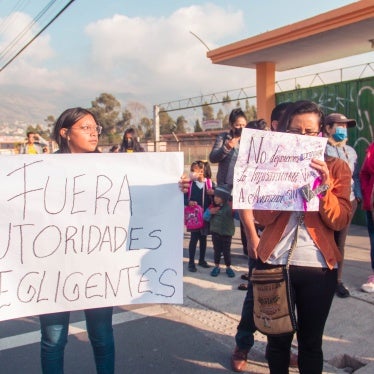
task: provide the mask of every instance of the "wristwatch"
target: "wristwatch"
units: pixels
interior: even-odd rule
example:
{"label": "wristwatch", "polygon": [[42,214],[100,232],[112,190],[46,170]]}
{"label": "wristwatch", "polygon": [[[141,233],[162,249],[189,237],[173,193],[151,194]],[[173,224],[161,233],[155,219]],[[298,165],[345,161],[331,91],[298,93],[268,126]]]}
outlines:
{"label": "wristwatch", "polygon": [[327,184],[323,184],[319,186],[315,189],[312,191],[316,194],[314,195],[320,195],[320,193],[323,197],[324,196],[326,192],[329,188],[330,186]]}

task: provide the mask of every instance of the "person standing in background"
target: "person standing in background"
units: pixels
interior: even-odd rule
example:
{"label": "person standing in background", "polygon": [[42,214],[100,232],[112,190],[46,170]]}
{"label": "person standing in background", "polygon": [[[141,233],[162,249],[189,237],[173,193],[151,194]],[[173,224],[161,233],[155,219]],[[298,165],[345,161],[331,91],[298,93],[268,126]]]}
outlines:
{"label": "person standing in background", "polygon": [[225,266],[226,264],[226,273],[228,277],[235,277],[235,274],[231,267],[231,247],[232,237],[235,233],[235,229],[232,209],[231,206],[231,193],[223,186],[217,186],[214,191],[213,203],[204,211],[204,220],[210,223],[210,229],[212,236],[214,255],[214,260],[215,266],[209,275],[216,277],[220,274],[220,264],[221,256],[223,255]]}
{"label": "person standing in background", "polygon": [[[188,191],[184,195],[184,202],[185,206],[193,206],[198,205],[205,211],[211,203],[214,192],[211,177],[210,163],[199,160],[192,162],[190,169],[190,180],[191,180]],[[189,257],[188,270],[191,272],[196,272],[195,257],[198,242],[199,244],[199,258],[198,265],[205,269],[210,267],[205,259],[207,243],[207,236],[209,233],[209,224],[205,222],[202,228],[190,230],[189,253]]]}
{"label": "person standing in background", "polygon": [[135,131],[133,128],[129,128],[125,130],[122,143],[119,152],[126,153],[140,152],[144,152],[144,148],[140,145],[136,136]]}
{"label": "person standing in background", "polygon": [[326,116],[323,128],[323,135],[328,138],[325,153],[329,156],[339,158],[347,162],[352,173],[351,193],[350,197],[352,208],[350,220],[346,227],[339,231],[335,231],[334,235],[336,243],[342,255],[342,260],[338,262],[338,277],[336,290],[336,294],[338,297],[345,298],[350,296],[349,290],[343,284],[342,279],[343,265],[346,239],[351,221],[357,208],[358,203],[362,201],[362,196],[359,175],[358,157],[356,152],[353,147],[347,145],[348,135],[347,128],[352,128],[356,126],[356,121],[353,119],[348,119],[345,115],[338,113],[333,113]]}
{"label": "person standing in background", "polygon": [[286,109],[291,103],[292,102],[282,102],[284,103],[279,103],[272,111],[271,115],[270,130],[273,131],[277,131],[278,126],[280,119],[282,115]]}
{"label": "person standing in background", "polygon": [[373,214],[374,208],[373,204],[374,184],[374,142],[372,142],[368,149],[359,175],[360,179],[363,198],[363,205],[362,207],[366,212],[367,227],[370,241],[370,246],[371,268],[373,273],[369,276],[367,282],[362,285],[361,288],[364,292],[373,293],[374,291],[374,221]]}
{"label": "person standing in background", "polygon": [[[236,108],[231,111],[229,118],[230,131],[219,134],[216,139],[209,156],[209,161],[212,163],[218,163],[218,170],[216,178],[217,182],[217,185],[223,186],[231,192],[233,187],[234,168],[238,155],[242,130],[247,124],[246,114],[240,108]],[[247,242],[242,222],[240,222],[241,238],[243,249],[243,253],[247,256]]]}
{"label": "person standing in background", "polygon": [[27,141],[22,145],[20,150],[20,154],[40,154],[44,153],[43,150],[43,145],[39,143],[39,137],[35,132],[31,131],[27,133]]}

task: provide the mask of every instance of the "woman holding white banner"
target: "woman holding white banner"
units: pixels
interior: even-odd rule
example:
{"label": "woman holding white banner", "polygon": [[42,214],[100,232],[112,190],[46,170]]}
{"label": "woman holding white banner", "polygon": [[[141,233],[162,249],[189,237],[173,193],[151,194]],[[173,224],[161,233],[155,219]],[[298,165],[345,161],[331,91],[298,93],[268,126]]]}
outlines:
{"label": "woman holding white banner", "polygon": [[[53,131],[53,136],[59,147],[58,153],[92,153],[97,152],[98,138],[102,129],[95,117],[90,111],[82,108],[72,108],[64,111],[60,116],[56,122]],[[55,374],[64,372],[64,351],[67,341],[70,311],[57,313],[47,314],[40,316],[41,331],[41,356],[42,372],[45,374]],[[88,334],[94,353],[97,374],[110,374],[114,373],[114,366],[115,352],[112,322],[113,307],[102,307],[104,308],[88,309],[84,311],[85,315]]]}
{"label": "woman holding white banner", "polygon": [[[285,265],[290,260],[289,273],[293,305],[297,311],[298,366],[300,373],[318,374],[322,372],[323,366],[322,340],[323,332],[337,284],[337,263],[342,258],[334,239],[334,231],[342,229],[349,223],[351,209],[350,198],[351,173],[347,163],[337,158],[326,157],[325,161],[312,158],[310,166],[319,173],[319,186],[312,191],[307,191],[306,197],[317,197],[319,201],[319,211],[309,211],[301,212],[258,210],[254,211],[255,219],[265,227],[257,249],[258,257],[256,269],[269,269]],[[278,131],[298,135],[319,136],[324,117],[317,104],[309,101],[297,101],[287,108],[279,123]],[[291,347],[294,333],[289,333],[282,335],[269,335],[267,357],[271,373],[281,374],[288,373]],[[288,257],[291,244],[294,249],[289,260]]]}

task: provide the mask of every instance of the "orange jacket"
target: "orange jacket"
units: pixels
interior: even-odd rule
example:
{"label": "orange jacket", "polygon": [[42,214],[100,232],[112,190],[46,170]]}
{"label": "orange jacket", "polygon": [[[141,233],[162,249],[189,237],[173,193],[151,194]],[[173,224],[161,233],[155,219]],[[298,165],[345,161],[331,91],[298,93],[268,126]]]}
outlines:
{"label": "orange jacket", "polygon": [[[351,209],[350,199],[351,183],[351,172],[347,163],[341,159],[329,157],[326,160],[330,174],[329,184],[330,188],[326,192],[325,196],[320,199],[319,211],[305,212],[304,223],[312,239],[323,255],[329,268],[332,269],[337,262],[341,260],[341,256],[334,239],[334,231],[340,230],[348,225]],[[257,249],[258,257],[262,262],[266,262],[272,253],[276,245],[280,240],[291,214],[289,211],[254,210],[254,215],[259,224],[265,226]]]}

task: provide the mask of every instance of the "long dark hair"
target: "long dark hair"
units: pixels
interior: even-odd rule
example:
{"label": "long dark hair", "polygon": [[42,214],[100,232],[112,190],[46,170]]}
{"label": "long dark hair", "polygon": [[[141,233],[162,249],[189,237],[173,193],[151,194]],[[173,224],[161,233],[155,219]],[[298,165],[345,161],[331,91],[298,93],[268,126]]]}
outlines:
{"label": "long dark hair", "polygon": [[239,117],[245,117],[243,118],[247,121],[246,115],[245,114],[241,108],[236,108],[232,110],[229,116],[229,123],[231,127]]}
{"label": "long dark hair", "polygon": [[265,120],[264,119],[261,119],[257,120],[249,121],[246,126],[246,128],[260,130],[266,130],[267,126],[267,124]]}
{"label": "long dark hair", "polygon": [[[144,152],[144,150],[141,146],[136,137],[135,129],[131,128],[127,128],[124,133],[122,143],[119,152],[126,152],[130,150],[134,152]],[[128,141],[127,134],[131,134],[131,141]]]}
{"label": "long dark hair", "polygon": [[65,110],[59,117],[55,123],[54,127],[52,131],[52,137],[56,142],[58,144],[60,153],[71,153],[69,147],[68,143],[67,138],[61,136],[60,131],[63,128],[69,129],[78,121],[82,118],[87,115],[91,115],[93,117],[96,124],[99,125],[98,121],[94,114],[88,110],[80,107],[76,107],[74,108],[70,108]]}
{"label": "long dark hair", "polygon": [[203,169],[204,174],[204,178],[208,178],[211,179],[212,177],[212,173],[211,169],[210,164],[207,160],[199,160],[192,162],[192,163],[190,167],[190,171],[194,171],[193,170],[196,166],[200,169]]}

